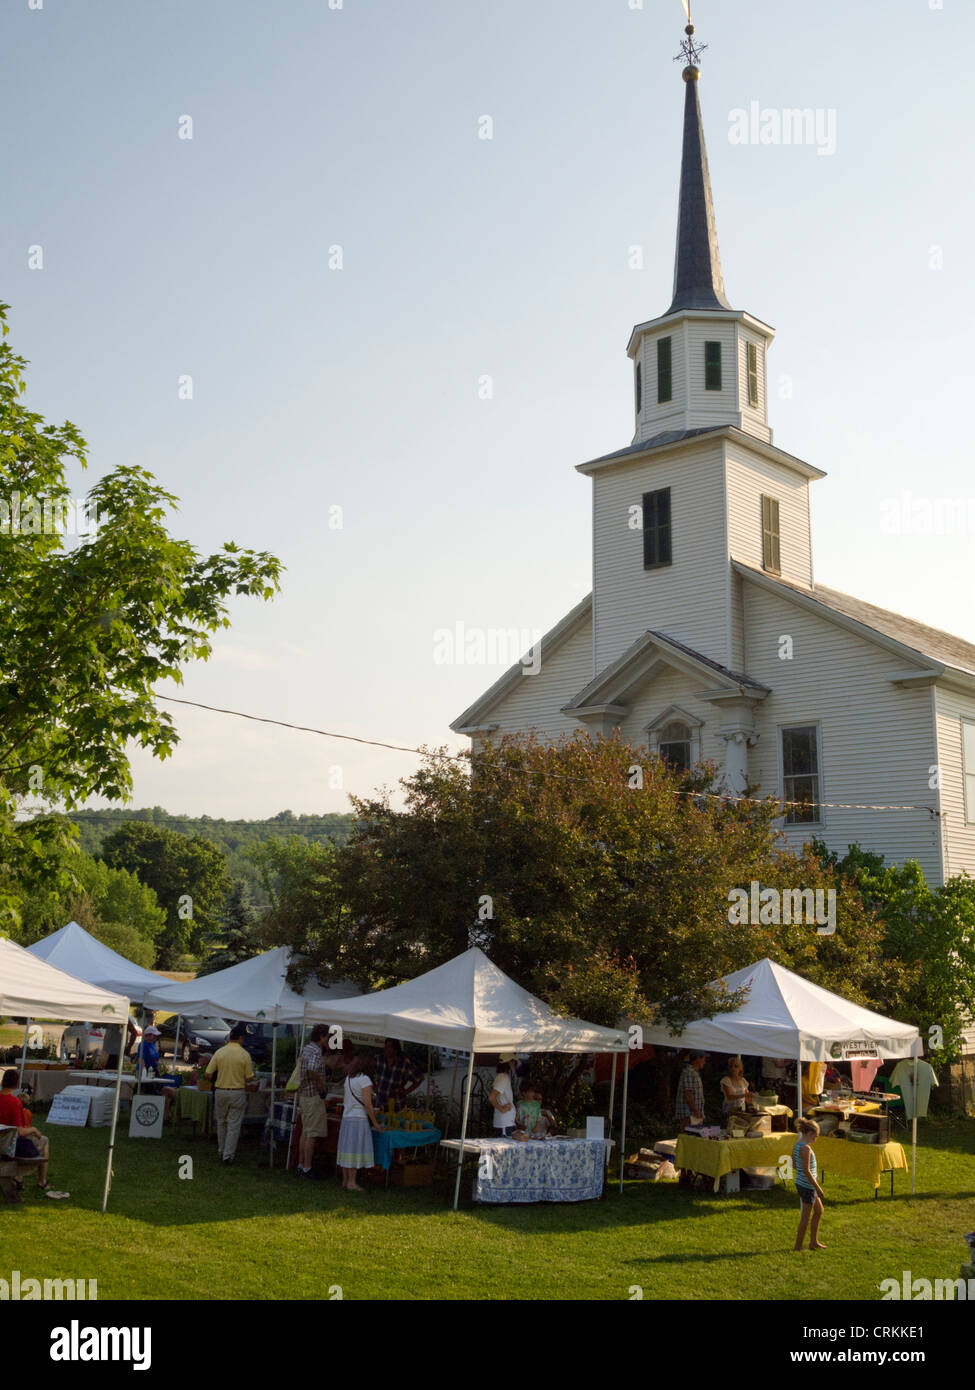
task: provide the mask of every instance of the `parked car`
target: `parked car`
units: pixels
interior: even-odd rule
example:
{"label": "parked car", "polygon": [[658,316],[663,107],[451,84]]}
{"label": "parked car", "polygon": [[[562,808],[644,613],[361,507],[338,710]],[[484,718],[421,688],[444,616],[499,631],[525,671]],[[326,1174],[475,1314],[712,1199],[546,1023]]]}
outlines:
{"label": "parked car", "polygon": [[[93,1055],[105,1050],[105,1024],[101,1022],[87,1023],[83,1021],[69,1023],[64,1029],[61,1039],[61,1056],[65,1061],[71,1056],[76,1056],[80,1062]],[[142,1035],[142,1030],[134,1016],[129,1014],[129,1023],[135,1031],[135,1038],[131,1045],[133,1050],[137,1047]]]}
{"label": "parked car", "polygon": [[[223,1019],[216,1016],[197,1015],[182,1018],[179,1028],[179,1058],[186,1062],[197,1059],[201,1051],[214,1052],[228,1042],[230,1029],[228,1023]],[[161,1033],[161,1052],[166,1051],[166,1044],[171,1051],[176,1039],[177,1015],[172,1015],[156,1025]]]}
{"label": "parked car", "polygon": [[[268,1023],[246,1023],[247,1032],[242,1045],[250,1054],[255,1065],[270,1064],[272,1052],[272,1025]],[[277,1028],[277,1037],[279,1045],[286,1036],[300,1039],[301,1025],[279,1024]]]}

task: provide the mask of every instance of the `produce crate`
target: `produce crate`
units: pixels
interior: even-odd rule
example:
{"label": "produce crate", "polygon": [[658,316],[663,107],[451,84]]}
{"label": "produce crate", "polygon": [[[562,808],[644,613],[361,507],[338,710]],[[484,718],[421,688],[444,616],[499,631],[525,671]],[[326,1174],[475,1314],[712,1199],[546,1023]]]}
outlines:
{"label": "produce crate", "polygon": [[434,1164],[430,1162],[423,1162],[401,1163],[394,1162],[390,1171],[390,1180],[393,1185],[409,1187],[418,1186],[432,1186],[434,1174]]}

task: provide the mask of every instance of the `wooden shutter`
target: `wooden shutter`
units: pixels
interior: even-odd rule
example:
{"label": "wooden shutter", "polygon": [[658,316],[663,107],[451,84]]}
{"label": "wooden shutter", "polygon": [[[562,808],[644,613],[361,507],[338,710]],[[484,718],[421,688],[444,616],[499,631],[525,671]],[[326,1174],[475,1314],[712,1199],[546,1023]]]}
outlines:
{"label": "wooden shutter", "polygon": [[657,340],[657,351],[658,403],[664,403],[672,400],[672,337],[668,337]]}
{"label": "wooden shutter", "polygon": [[658,567],[672,564],[671,525],[671,504],[670,487],[643,494],[644,568]]}
{"label": "wooden shutter", "polygon": [[636,413],[639,414],[642,409],[642,363],[638,362],[636,366],[635,386],[636,396]]}
{"label": "wooden shutter", "polygon": [[780,574],[780,538],[779,505],[778,499],[763,495],[761,499],[762,513],[762,541],[763,569]]}
{"label": "wooden shutter", "polygon": [[722,345],[720,341],[706,341],[705,346],[705,389],[720,391],[722,387]]}
{"label": "wooden shutter", "polygon": [[759,404],[758,361],[758,349],[755,343],[747,343],[747,379],[748,401],[749,406],[757,408]]}

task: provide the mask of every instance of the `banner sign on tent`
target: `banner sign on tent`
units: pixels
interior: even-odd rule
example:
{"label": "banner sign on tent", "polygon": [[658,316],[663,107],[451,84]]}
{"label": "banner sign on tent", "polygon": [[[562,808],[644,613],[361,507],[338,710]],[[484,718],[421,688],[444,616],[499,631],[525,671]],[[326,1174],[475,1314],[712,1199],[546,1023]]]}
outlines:
{"label": "banner sign on tent", "polygon": [[83,1127],[87,1125],[91,1100],[90,1095],[68,1095],[62,1092],[54,1096],[47,1118],[47,1123]]}
{"label": "banner sign on tent", "polygon": [[882,1044],[860,1040],[855,1041],[837,1042],[830,1045],[830,1056],[835,1060],[851,1061],[876,1059],[880,1057],[878,1047]]}
{"label": "banner sign on tent", "polygon": [[139,1096],[133,1099],[130,1118],[129,1137],[150,1138],[160,1138],[162,1134],[164,1109],[164,1101],[161,1097]]}

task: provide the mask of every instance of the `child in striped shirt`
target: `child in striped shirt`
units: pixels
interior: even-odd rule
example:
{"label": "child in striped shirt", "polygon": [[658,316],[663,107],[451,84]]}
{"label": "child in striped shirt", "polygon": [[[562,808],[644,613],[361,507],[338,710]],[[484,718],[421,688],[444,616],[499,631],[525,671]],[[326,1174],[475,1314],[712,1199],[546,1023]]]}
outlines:
{"label": "child in striped shirt", "polygon": [[809,1250],[818,1250],[827,1248],[818,1238],[819,1227],[824,1208],[823,1204],[824,1192],[818,1181],[816,1157],[812,1147],[819,1135],[819,1126],[814,1121],[802,1120],[799,1124],[799,1138],[794,1146],[793,1157],[796,1187],[801,1203],[801,1215],[794,1250],[802,1251],[807,1224],[809,1228]]}

